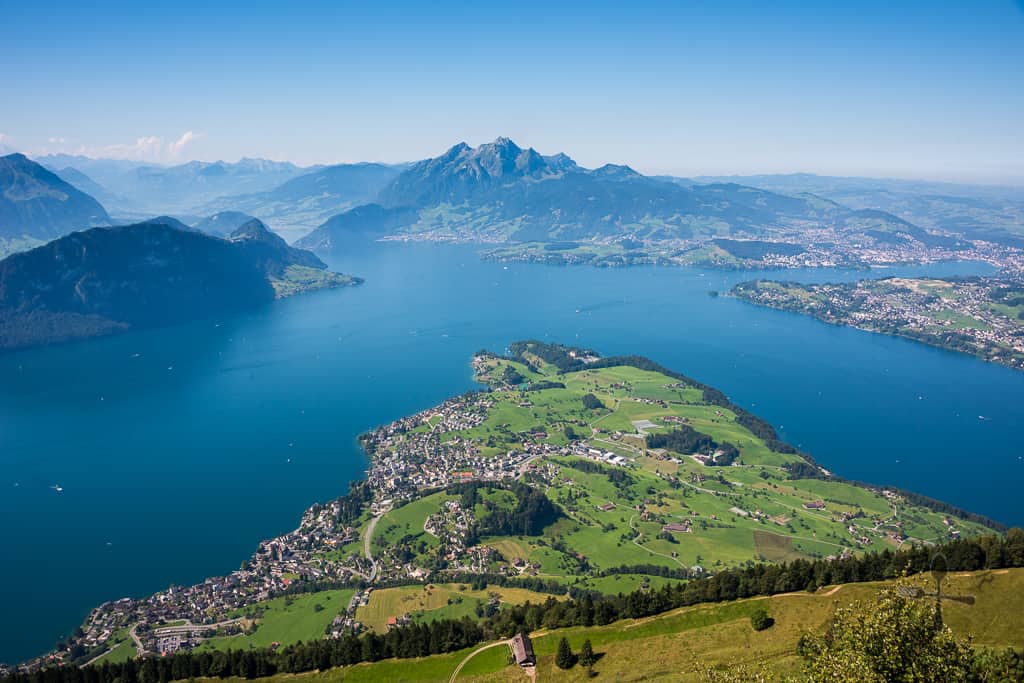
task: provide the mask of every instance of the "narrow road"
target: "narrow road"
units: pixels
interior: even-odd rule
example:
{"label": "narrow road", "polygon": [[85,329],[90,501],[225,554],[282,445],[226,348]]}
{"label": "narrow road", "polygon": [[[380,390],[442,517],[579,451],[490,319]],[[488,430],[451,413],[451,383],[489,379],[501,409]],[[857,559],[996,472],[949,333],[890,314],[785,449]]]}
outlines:
{"label": "narrow road", "polygon": [[687,570],[690,568],[677,558],[654,551],[641,544],[639,540],[642,536],[642,532],[640,532],[634,524],[635,517],[630,517],[629,524],[632,529],[637,532],[637,536],[632,540],[633,544],[645,551],[653,555],[659,556],[674,561],[682,568]]}
{"label": "narrow road", "polygon": [[212,630],[246,621],[249,617],[239,617],[210,624],[194,624],[190,620],[186,619],[183,624],[175,626],[166,626],[162,627],[158,626],[153,628],[154,635],[160,636],[178,634],[189,634],[196,631]]}
{"label": "narrow road", "polygon": [[136,630],[139,624],[136,624],[130,629],[129,634],[135,645],[137,650],[137,655],[140,657],[147,653],[141,641],[137,635]]}
{"label": "narrow road", "polygon": [[504,640],[482,646],[478,648],[469,654],[461,661],[452,674],[449,679],[449,683],[454,683],[458,675],[466,664],[476,655],[482,651],[503,645],[510,646],[510,640]]}
{"label": "narrow road", "polygon": [[122,641],[116,645],[112,648],[106,650],[95,657],[87,661],[86,663],[82,665],[83,667],[88,666],[93,664],[97,661],[109,654],[115,651],[119,648],[125,645],[128,641]]}
{"label": "narrow road", "polygon": [[374,583],[378,570],[377,563],[374,561],[371,550],[371,542],[374,531],[377,524],[381,518],[387,511],[387,509],[372,518],[367,527],[364,537],[364,555],[371,563],[371,571],[368,579],[368,583]]}
{"label": "narrow road", "polygon": [[589,424],[592,430],[592,436],[596,436],[598,430],[593,426],[605,418],[616,413],[620,405],[621,401],[617,398],[611,397],[615,400],[614,406],[611,410],[611,412],[605,414],[598,417]]}

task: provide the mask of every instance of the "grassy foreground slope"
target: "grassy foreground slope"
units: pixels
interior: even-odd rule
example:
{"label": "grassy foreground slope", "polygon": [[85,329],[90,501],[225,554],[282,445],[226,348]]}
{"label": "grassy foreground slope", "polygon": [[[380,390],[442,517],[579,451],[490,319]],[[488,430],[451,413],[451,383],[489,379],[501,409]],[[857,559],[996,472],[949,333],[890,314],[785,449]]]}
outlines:
{"label": "grassy foreground slope", "polygon": [[[576,653],[587,638],[600,658],[595,667],[600,680],[633,681],[649,680],[702,681],[705,669],[766,664],[778,673],[799,673],[800,663],[796,653],[797,641],[805,631],[819,631],[828,623],[836,607],[872,600],[888,581],[824,587],[815,592],[803,592],[683,608],[650,618],[618,621],[606,626],[582,627],[535,632],[532,637],[539,660],[536,680],[587,681],[586,672],[578,666],[566,672],[555,667],[554,656],[559,639],[566,636]],[[949,574],[943,585],[943,593],[951,598],[943,601],[944,621],[958,637],[972,636],[975,647],[1020,647],[1024,626],[1024,568]],[[445,681],[476,648],[464,651],[410,660],[391,660],[334,669],[317,673],[272,677],[272,682],[333,683],[361,681]],[[508,664],[508,647],[500,646],[480,652],[467,660],[456,680],[476,683],[526,680],[521,670]],[[776,622],[767,630],[755,632],[750,625],[750,614],[764,606]],[[909,583],[932,591],[932,579],[926,574],[910,578]]]}

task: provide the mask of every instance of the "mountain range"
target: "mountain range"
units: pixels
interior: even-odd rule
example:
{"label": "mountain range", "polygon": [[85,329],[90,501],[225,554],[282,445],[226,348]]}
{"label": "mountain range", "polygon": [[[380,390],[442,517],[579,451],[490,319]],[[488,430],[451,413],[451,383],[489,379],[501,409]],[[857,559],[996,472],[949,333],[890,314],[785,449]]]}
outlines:
{"label": "mountain range", "polygon": [[72,168],[80,182],[83,175],[92,183],[91,191],[105,195],[104,203],[115,215],[128,217],[166,213],[174,214],[191,213],[198,207],[224,195],[260,192],[273,188],[297,176],[310,171],[288,162],[244,158],[235,163],[194,161],[174,166],[162,166],[123,160],[96,159],[80,156],[59,154],[40,157],[39,162],[58,174]]}
{"label": "mountain range", "polygon": [[825,176],[803,173],[795,174],[716,177],[699,177],[694,180],[701,183],[732,182],[780,193],[812,193],[856,209],[872,209],[886,211],[924,228],[949,231],[973,239],[982,239],[1024,248],[1024,187],[976,185],[910,180]]}
{"label": "mountain range", "polygon": [[357,279],[327,271],[325,264],[310,252],[291,247],[256,219],[246,222],[225,239],[207,235],[172,218],[162,217],[133,225],[92,229],[73,233],[26,252],[14,254],[0,262],[0,350],[99,336],[137,328],[156,327],[247,310],[282,296],[301,291],[357,283]]}
{"label": "mountain range", "polygon": [[402,172],[402,167],[373,163],[334,165],[316,169],[297,176],[276,187],[252,194],[235,194],[219,197],[195,210],[202,215],[226,211],[245,212],[266,221],[282,234],[300,236],[320,225],[331,217],[353,207],[373,201],[384,187]]}
{"label": "mountain range", "polygon": [[240,211],[222,211],[211,215],[192,223],[192,227],[201,232],[220,237],[227,237],[250,221],[256,218]]}
{"label": "mountain range", "polygon": [[0,157],[0,242],[40,243],[84,227],[111,225],[111,220],[103,206],[92,197],[20,153]]}
{"label": "mountain range", "polygon": [[73,185],[95,197],[117,217],[137,219],[164,213],[188,218],[228,212],[242,212],[261,219],[286,236],[300,237],[342,211],[374,200],[378,194],[406,166],[371,163],[360,163],[305,167],[262,159],[243,159],[237,162],[194,162],[173,166],[161,166],[122,160],[97,159],[68,155],[51,155],[40,158],[41,163]]}
{"label": "mountain range", "polygon": [[[905,220],[883,211],[852,209],[816,195],[786,195],[734,183],[699,184],[692,181],[643,176],[627,166],[607,165],[592,170],[581,167],[563,153],[547,157],[530,148],[524,149],[505,137],[474,148],[460,142],[438,157],[414,163],[382,189],[376,201],[385,212],[361,210],[376,222],[368,227],[402,237],[493,242],[545,242],[607,238],[637,238],[657,240],[692,239],[734,235],[770,236],[780,230],[815,225],[864,235],[866,239],[929,239],[927,232]],[[373,230],[341,215],[328,221],[297,243],[325,255],[347,243],[355,229],[364,234]]]}
{"label": "mountain range", "polygon": [[475,148],[460,142],[440,156],[405,165],[363,163],[304,168],[288,163],[246,158],[236,163],[196,162],[168,167],[59,155],[41,159],[76,188],[94,196],[122,216],[172,213],[210,233],[224,236],[250,217],[259,218],[286,237],[327,257],[353,240],[389,238],[473,241],[499,243],[610,240],[706,240],[724,237],[768,239],[824,226],[864,244],[956,245],[955,234],[1009,243],[1024,242],[1024,197],[982,188],[920,182],[833,178],[812,175],[681,178],[643,175],[628,166],[611,164],[585,169],[564,153],[545,155],[503,137]]}

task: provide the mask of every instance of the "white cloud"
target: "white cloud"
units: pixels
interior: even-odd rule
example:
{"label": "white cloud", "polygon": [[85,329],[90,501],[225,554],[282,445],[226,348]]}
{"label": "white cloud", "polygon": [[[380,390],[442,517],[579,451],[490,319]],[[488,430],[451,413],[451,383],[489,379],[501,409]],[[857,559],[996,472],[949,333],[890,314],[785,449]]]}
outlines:
{"label": "white cloud", "polygon": [[64,144],[66,141],[66,139],[62,137],[51,137],[47,140],[51,144]]}
{"label": "white cloud", "polygon": [[169,151],[172,157],[177,158],[180,154],[183,148],[196,137],[192,130],[188,130],[176,141],[169,144]]}
{"label": "white cloud", "polygon": [[199,136],[190,130],[181,135],[176,141],[166,142],[162,136],[146,136],[137,138],[134,143],[121,143],[99,146],[79,146],[74,153],[95,158],[102,158],[121,159],[150,162],[169,162],[176,161],[180,158],[185,147]]}

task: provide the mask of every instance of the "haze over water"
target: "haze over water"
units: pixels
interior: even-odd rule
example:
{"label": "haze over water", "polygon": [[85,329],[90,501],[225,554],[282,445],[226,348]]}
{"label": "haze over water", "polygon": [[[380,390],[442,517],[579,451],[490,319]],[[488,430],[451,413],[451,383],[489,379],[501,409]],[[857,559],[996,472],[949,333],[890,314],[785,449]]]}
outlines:
{"label": "haze over water", "polygon": [[[468,360],[480,348],[500,350],[516,339],[537,338],[592,347],[604,354],[640,354],[724,390],[733,400],[771,421],[785,437],[842,477],[904,487],[1011,524],[1023,524],[1024,446],[1018,431],[1024,420],[1024,374],[914,342],[838,327],[708,294],[754,276],[806,281],[853,280],[865,273],[837,271],[723,272],[647,267],[610,270],[480,262],[471,247],[387,244],[353,255],[331,266],[367,278],[364,286],[295,297],[242,317],[0,356],[0,516],[0,601],[7,617],[0,625],[0,661],[17,661],[38,654],[79,624],[90,608],[105,600],[150,592],[230,572],[251,554],[259,540],[293,529],[307,505],[339,496],[367,465],[356,438],[359,433],[474,387]],[[875,271],[874,275],[990,273],[980,264],[940,264]]]}

